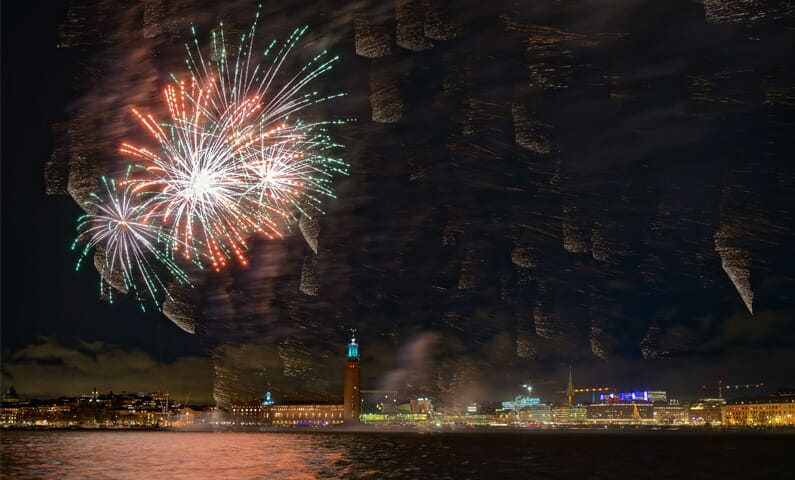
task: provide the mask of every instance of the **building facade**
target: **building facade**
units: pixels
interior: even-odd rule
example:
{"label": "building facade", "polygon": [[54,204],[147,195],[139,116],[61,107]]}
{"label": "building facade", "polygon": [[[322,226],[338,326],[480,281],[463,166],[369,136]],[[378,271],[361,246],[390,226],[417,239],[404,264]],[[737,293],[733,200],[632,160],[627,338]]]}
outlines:
{"label": "building facade", "polygon": [[325,426],[339,424],[343,422],[343,405],[335,404],[298,404],[292,405],[288,404],[286,405],[275,405],[266,407],[265,418],[266,422],[274,426]]}
{"label": "building facade", "polygon": [[766,396],[733,400],[722,406],[721,411],[723,425],[751,427],[758,426],[795,426],[795,395],[779,395]]}
{"label": "building facade", "polygon": [[583,405],[574,405],[570,406],[566,405],[556,405],[551,408],[551,421],[556,424],[571,424],[584,423],[587,417],[587,407]]}
{"label": "building facade", "polygon": [[652,403],[661,402],[668,402],[668,396],[666,391],[657,390],[655,391],[646,391],[646,399]]}
{"label": "building facade", "polygon": [[654,423],[654,408],[651,403],[638,401],[628,402],[616,401],[587,405],[587,421],[591,423],[623,423],[627,424],[638,423]]}
{"label": "building facade", "polygon": [[722,418],[721,409],[727,403],[723,398],[713,399],[708,399],[701,399],[691,404],[688,411],[689,419],[689,423],[695,425],[711,425],[716,426],[721,424]]}
{"label": "building facade", "polygon": [[684,425],[689,423],[688,412],[688,408],[683,405],[668,403],[654,403],[654,415],[656,423],[663,425]]}
{"label": "building facade", "polygon": [[228,413],[231,426],[245,428],[265,426],[327,426],[343,423],[343,405],[337,404],[307,403],[284,404],[264,405],[258,401],[233,403]]}

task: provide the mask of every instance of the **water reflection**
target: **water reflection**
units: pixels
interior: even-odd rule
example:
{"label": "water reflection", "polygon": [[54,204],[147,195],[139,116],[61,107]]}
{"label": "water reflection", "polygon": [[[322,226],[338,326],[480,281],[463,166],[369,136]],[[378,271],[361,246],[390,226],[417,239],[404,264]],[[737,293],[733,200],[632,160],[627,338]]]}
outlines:
{"label": "water reflection", "polygon": [[580,478],[584,479],[627,478],[639,479],[678,478],[689,479],[782,478],[786,476],[784,453],[795,451],[795,435],[678,432],[669,434],[659,432],[606,434],[594,432],[563,434],[552,432],[480,434],[347,433],[333,432],[303,433],[217,433],[104,431],[82,432],[50,432],[0,431],[2,450],[1,478],[118,479],[263,479],[388,478],[456,479],[469,478]]}
{"label": "water reflection", "polygon": [[330,444],[313,435],[227,433],[223,434],[175,432],[4,432],[2,436],[3,477],[14,478],[88,478],[140,479],[147,478],[193,479],[288,478],[301,479],[332,478],[346,475],[341,449],[329,448]]}

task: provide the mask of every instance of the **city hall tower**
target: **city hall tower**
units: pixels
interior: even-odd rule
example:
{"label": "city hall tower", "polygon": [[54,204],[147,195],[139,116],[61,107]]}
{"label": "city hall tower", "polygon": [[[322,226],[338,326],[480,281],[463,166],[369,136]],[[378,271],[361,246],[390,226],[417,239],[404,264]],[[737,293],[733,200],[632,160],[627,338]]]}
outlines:
{"label": "city hall tower", "polygon": [[345,367],[344,382],[344,397],[343,422],[358,422],[360,414],[360,368],[358,346],[355,335],[353,331],[347,351],[347,358]]}

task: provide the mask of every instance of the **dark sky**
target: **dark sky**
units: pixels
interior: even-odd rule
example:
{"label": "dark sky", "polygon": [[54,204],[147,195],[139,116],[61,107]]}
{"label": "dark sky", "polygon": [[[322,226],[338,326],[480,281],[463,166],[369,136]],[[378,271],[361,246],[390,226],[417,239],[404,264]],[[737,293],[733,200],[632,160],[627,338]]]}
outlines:
{"label": "dark sky", "polygon": [[220,7],[187,0],[119,8],[111,3],[76,1],[58,6],[2,6],[2,383],[32,397],[80,393],[94,386],[104,390],[165,390],[198,402],[254,398],[270,387],[280,398],[337,398],[347,329],[358,328],[362,345],[365,388],[396,388],[407,394],[429,394],[446,404],[513,396],[519,385],[530,380],[549,401],[564,387],[566,366],[574,365],[576,384],[667,389],[684,399],[700,395],[700,385],[722,378],[729,383],[765,382],[771,387],[795,384],[793,205],[795,198],[795,35],[792,7],[786,2],[759,2],[758,10],[738,2],[641,1],[507,2],[456,2],[445,9],[437,2],[365,2],[340,8],[336,2],[293,2],[265,8],[261,39],[284,38],[295,25],[311,25],[304,53],[325,46],[343,56],[339,68],[323,80],[322,88],[349,94],[319,114],[358,120],[337,130],[352,174],[337,182],[337,199],[327,202],[315,255],[299,232],[280,242],[253,241],[250,267],[200,276],[191,304],[195,334],[187,334],[159,312],[142,313],[132,298],[109,305],[99,298],[99,276],[90,264],[75,273],[72,243],[81,188],[125,166],[115,155],[117,144],[135,131],[128,111],[131,104],[158,110],[158,92],[181,63],[190,22],[206,33],[220,17],[231,28],[247,26],[255,4],[242,1]]}

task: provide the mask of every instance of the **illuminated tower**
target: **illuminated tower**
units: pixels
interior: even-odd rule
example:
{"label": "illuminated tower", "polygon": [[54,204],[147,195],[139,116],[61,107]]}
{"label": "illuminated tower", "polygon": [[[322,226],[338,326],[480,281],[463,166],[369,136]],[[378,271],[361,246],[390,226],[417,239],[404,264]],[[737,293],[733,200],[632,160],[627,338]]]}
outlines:
{"label": "illuminated tower", "polygon": [[344,401],[343,420],[348,423],[353,422],[358,422],[360,414],[360,369],[358,347],[355,337],[355,332],[353,332],[350,343],[348,344],[347,357],[345,368],[344,385]]}
{"label": "illuminated tower", "polygon": [[572,375],[572,369],[569,365],[569,371],[568,384],[566,393],[567,397],[567,405],[572,406],[574,402],[574,389]]}

